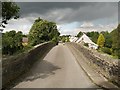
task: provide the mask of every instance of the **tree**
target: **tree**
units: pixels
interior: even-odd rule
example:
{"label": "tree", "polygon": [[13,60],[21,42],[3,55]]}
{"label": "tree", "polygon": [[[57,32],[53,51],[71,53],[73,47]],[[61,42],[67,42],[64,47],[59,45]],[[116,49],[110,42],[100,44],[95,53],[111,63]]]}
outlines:
{"label": "tree", "polygon": [[81,31],[77,34],[77,37],[81,37],[83,34]]}
{"label": "tree", "polygon": [[97,43],[97,40],[99,36],[99,33],[94,31],[90,32],[88,32],[85,34],[89,37],[90,37],[91,40],[95,43]]}
{"label": "tree", "polygon": [[105,38],[105,42],[104,46],[110,48],[112,47],[112,38],[111,34],[107,31],[102,31],[101,33],[103,34]]}
{"label": "tree", "polygon": [[104,46],[105,40],[105,39],[102,33],[101,33],[98,38],[97,43],[100,48],[102,48]]}
{"label": "tree", "polygon": [[15,45],[18,50],[24,49],[23,48],[22,41],[23,35],[21,31],[18,31],[15,36],[14,39],[15,41]]}
{"label": "tree", "polygon": [[120,58],[120,23],[117,28],[118,32],[117,30],[118,34],[118,54],[117,52],[119,60]]}
{"label": "tree", "polygon": [[70,42],[69,37],[66,37],[66,42]]}
{"label": "tree", "polygon": [[9,32],[7,32],[2,34],[2,53],[5,54],[11,55],[17,52],[18,51],[23,49],[22,42],[22,36],[23,36],[21,31],[20,33],[20,31],[16,33],[17,32],[13,30]]}
{"label": "tree", "polygon": [[1,26],[5,28],[6,27],[2,24],[7,24],[7,21],[13,18],[15,19],[19,18],[19,11],[20,9],[15,2],[2,2],[2,23],[0,25]]}
{"label": "tree", "polygon": [[120,23],[117,28],[111,32],[112,38],[112,46],[113,54],[119,57],[117,58],[120,58]]}
{"label": "tree", "polygon": [[34,24],[33,24],[31,29],[30,30],[28,38],[29,36],[29,44],[31,44],[33,46],[37,44],[49,41],[53,40],[54,41],[58,40],[58,37],[60,34],[57,29],[57,27],[56,23],[47,21],[48,20],[44,20],[39,18],[35,20]]}
{"label": "tree", "polygon": [[60,37],[62,42],[70,42],[69,37],[71,35],[64,35]]}

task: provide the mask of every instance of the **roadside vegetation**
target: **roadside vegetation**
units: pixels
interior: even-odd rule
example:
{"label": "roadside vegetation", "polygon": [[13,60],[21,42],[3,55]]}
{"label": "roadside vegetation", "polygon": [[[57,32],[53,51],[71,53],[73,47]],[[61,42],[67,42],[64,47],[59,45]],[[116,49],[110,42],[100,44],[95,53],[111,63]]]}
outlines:
{"label": "roadside vegetation", "polygon": [[[98,51],[101,52],[111,55],[116,58],[119,58],[120,60],[120,38],[119,40],[120,34],[120,25],[119,23],[118,27],[111,32],[105,31],[99,32],[101,33],[97,32],[93,32],[95,31],[89,32],[86,33],[86,34],[89,38],[90,36],[90,38],[94,43],[98,44]],[[82,32],[79,32],[77,36],[77,37],[81,37],[82,36]],[[87,46],[86,43],[85,46]]]}
{"label": "roadside vegetation", "polygon": [[[32,26],[28,35],[24,35],[21,31],[16,32],[15,30],[12,30],[8,32],[4,33],[2,33],[2,55],[5,56],[9,56],[18,54],[27,50],[38,44],[45,42],[51,41],[56,42],[58,42],[59,37],[60,33],[58,32],[56,23],[54,22],[50,22],[46,20],[40,19],[42,18],[37,18],[34,22],[34,24]],[[6,28],[5,27],[8,23],[9,20],[13,18],[15,19],[19,18],[19,13],[20,9],[18,5],[17,7],[17,4],[13,2],[2,2],[2,21],[0,25],[0,27]],[[24,42],[23,39],[24,38],[28,39],[28,41]]]}
{"label": "roadside vegetation", "polygon": [[[44,20],[39,18],[37,19],[36,19],[28,35],[22,35],[24,34],[20,31],[16,32],[17,31],[13,30],[9,32],[3,33],[2,38],[3,42],[2,43],[2,50],[3,55],[12,55],[14,54],[23,52],[29,49],[38,44],[50,41],[54,42],[58,42],[59,36],[60,34],[57,29],[56,23],[47,21],[48,20]],[[23,42],[23,38],[25,37],[29,39],[28,40],[27,44]]]}
{"label": "roadside vegetation", "polygon": [[[23,35],[23,33],[19,31],[20,32],[17,32],[14,30],[2,34],[2,51],[3,55],[12,55],[16,53],[22,52],[40,43],[51,41],[56,42],[60,41],[65,42],[69,42],[69,35],[58,36],[60,35],[60,34],[57,29],[57,26],[55,22],[51,22],[46,20],[40,19],[42,18],[37,18],[34,22],[32,26],[28,35]],[[120,38],[119,40],[120,34],[120,23],[117,28],[111,32],[105,31],[98,33],[100,32],[87,32],[86,35],[89,36],[94,43],[98,44],[99,48],[98,47],[98,51],[103,52],[116,57],[119,58],[120,58]],[[19,18],[19,13],[20,9],[18,5],[17,7],[17,4],[13,2],[2,2],[2,21],[0,25],[0,26],[5,28],[6,24],[8,24],[8,21],[13,18],[15,19]],[[23,37],[29,38],[27,43],[23,43]],[[81,37],[83,33],[81,32],[79,32],[77,36],[77,37]],[[86,43],[85,46],[88,46]]]}
{"label": "roadside vegetation", "polygon": [[40,18],[36,19],[31,29],[30,30],[28,37],[29,41],[29,44],[33,46],[38,44],[41,43],[45,42],[50,41],[58,42],[58,39],[60,34],[57,29],[57,26],[55,22],[50,22],[46,20],[44,20]]}
{"label": "roadside vegetation", "polygon": [[59,41],[66,42],[71,42],[69,40],[69,36],[71,35],[62,35],[61,37],[60,35]]}
{"label": "roadside vegetation", "polygon": [[22,32],[18,31],[20,32],[17,32],[13,30],[9,32],[7,32],[2,34],[2,53],[5,54],[11,55],[17,52],[18,51],[22,50],[23,49],[22,40],[22,36],[23,38],[22,34],[23,36]]}
{"label": "roadside vegetation", "polygon": [[5,28],[5,25],[8,24],[8,21],[13,18],[15,19],[19,18],[19,13],[20,9],[18,5],[17,7],[17,4],[14,2],[1,2],[2,4],[2,22],[0,24],[1,27]]}

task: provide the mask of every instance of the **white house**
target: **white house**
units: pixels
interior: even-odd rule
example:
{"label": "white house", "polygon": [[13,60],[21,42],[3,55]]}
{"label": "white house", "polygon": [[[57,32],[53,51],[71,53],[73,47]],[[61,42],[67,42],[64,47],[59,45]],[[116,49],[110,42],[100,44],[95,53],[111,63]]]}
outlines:
{"label": "white house", "polygon": [[88,43],[89,48],[96,49],[98,48],[98,45],[93,42],[92,41],[87,35],[83,33],[83,35],[75,42],[78,43]]}
{"label": "white house", "polygon": [[70,42],[75,42],[79,39],[77,37],[71,36],[69,38]]}

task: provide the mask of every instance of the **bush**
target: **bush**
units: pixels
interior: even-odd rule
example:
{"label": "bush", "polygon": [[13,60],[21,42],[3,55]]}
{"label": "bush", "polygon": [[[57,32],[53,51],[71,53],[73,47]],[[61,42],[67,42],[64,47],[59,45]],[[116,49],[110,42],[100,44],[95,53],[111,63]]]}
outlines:
{"label": "bush", "polygon": [[22,40],[23,35],[21,31],[15,32],[17,31],[11,30],[13,31],[7,32],[2,34],[2,54],[8,55],[12,55],[20,50],[22,50],[23,49]]}
{"label": "bush", "polygon": [[88,47],[88,43],[83,43],[85,44],[83,45]]}
{"label": "bush", "polygon": [[117,56],[120,60],[120,49],[112,49],[112,55],[115,56]]}
{"label": "bush", "polygon": [[106,47],[102,47],[104,48],[101,48],[102,53],[103,52],[111,55],[112,53],[111,49]]}

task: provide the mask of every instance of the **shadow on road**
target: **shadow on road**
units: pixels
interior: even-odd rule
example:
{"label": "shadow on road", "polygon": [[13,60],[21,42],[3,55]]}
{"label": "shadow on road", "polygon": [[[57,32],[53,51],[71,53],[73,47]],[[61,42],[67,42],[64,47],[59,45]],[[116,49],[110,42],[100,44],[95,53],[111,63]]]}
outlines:
{"label": "shadow on road", "polygon": [[57,66],[56,66],[49,62],[45,60],[44,60],[42,61],[36,65],[34,65],[32,69],[31,68],[30,72],[28,72],[26,76],[28,78],[25,78],[25,81],[32,81],[36,79],[41,78],[43,79],[49,76],[49,75],[53,75],[56,73],[54,71],[58,69],[62,69],[60,68]]}
{"label": "shadow on road", "polygon": [[55,71],[58,69],[62,69],[60,67],[56,66],[49,62],[45,60],[40,61],[42,60],[39,61],[39,59],[32,67],[29,71],[25,73],[12,82],[5,88],[3,89],[11,89],[17,85],[21,82],[31,81],[41,78],[42,79],[46,78],[51,75],[54,75],[55,74],[54,70]]}

